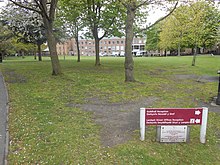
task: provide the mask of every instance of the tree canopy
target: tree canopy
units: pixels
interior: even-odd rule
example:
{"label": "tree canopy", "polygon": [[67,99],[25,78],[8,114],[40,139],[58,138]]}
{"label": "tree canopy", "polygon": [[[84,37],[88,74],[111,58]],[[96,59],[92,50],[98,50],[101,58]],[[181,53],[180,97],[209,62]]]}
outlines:
{"label": "tree canopy", "polygon": [[160,40],[160,48],[170,50],[174,49],[178,49],[178,47],[193,48],[197,47],[202,48],[208,48],[212,46],[217,42],[219,25],[220,14],[218,10],[213,3],[209,3],[205,1],[200,1],[192,3],[186,5],[182,5],[169,17],[163,23],[161,27]]}

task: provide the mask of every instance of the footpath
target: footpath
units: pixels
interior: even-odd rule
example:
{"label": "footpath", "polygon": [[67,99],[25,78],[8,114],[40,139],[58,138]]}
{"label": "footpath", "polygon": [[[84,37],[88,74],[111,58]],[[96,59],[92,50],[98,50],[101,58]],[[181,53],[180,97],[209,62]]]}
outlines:
{"label": "footpath", "polygon": [[0,165],[6,165],[7,163],[6,158],[8,151],[8,133],[7,129],[8,107],[8,95],[4,81],[3,76],[0,70]]}

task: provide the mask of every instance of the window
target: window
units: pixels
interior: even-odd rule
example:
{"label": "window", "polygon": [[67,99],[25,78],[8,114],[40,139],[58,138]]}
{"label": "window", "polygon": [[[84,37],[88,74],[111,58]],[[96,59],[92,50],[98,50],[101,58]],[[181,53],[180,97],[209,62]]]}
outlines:
{"label": "window", "polygon": [[124,43],[122,39],[121,44],[123,44]]}
{"label": "window", "polygon": [[117,41],[117,44],[119,44],[119,41]]}
{"label": "window", "polygon": [[107,42],[110,44],[111,44],[111,41]]}
{"label": "window", "polygon": [[134,45],[134,49],[139,49],[139,45]]}
{"label": "window", "polygon": [[121,46],[121,51],[124,51],[124,46]]}
{"label": "window", "polygon": [[116,46],[116,50],[119,50],[119,46]]}

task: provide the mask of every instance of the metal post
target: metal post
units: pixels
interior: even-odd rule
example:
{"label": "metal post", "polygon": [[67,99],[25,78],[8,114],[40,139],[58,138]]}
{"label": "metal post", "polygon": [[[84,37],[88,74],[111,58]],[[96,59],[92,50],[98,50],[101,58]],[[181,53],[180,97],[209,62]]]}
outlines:
{"label": "metal post", "polygon": [[143,141],[144,141],[145,137],[145,108],[140,108],[140,133],[141,135],[140,140]]}
{"label": "metal post", "polygon": [[200,141],[201,143],[205,143],[206,141],[206,131],[207,127],[208,113],[208,108],[207,107],[203,107],[202,120],[202,122],[200,130]]}
{"label": "metal post", "polygon": [[219,80],[218,89],[218,93],[216,101],[217,106],[218,105],[220,105],[220,69],[217,73],[219,76]]}

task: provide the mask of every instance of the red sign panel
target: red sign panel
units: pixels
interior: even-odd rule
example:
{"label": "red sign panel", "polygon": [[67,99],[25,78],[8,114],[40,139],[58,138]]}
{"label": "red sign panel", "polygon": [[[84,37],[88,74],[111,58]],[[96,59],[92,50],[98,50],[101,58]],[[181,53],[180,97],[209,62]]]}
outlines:
{"label": "red sign panel", "polygon": [[146,108],[145,111],[145,121],[146,125],[201,125],[202,121],[202,115],[203,109],[201,108]]}

